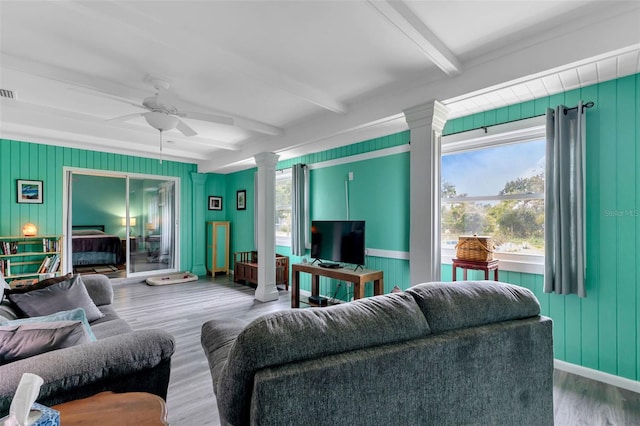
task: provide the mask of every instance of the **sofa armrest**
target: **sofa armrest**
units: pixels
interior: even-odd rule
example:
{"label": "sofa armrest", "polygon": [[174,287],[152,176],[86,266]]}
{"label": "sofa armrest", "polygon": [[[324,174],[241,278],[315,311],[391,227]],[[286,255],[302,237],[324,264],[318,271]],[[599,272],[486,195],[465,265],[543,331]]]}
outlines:
{"label": "sofa armrest", "polygon": [[89,388],[102,382],[126,381],[128,376],[132,376],[139,372],[151,370],[169,361],[174,351],[175,343],[173,337],[163,330],[143,330],[135,331],[89,343],[50,352],[0,366],[0,417],[7,412],[16,389],[23,373],[28,372],[36,374],[43,378],[44,382],[41,388],[38,400],[47,400],[56,399],[57,394],[73,393],[76,388]]}
{"label": "sofa armrest", "polygon": [[231,347],[240,333],[249,322],[237,319],[215,319],[204,323],[201,330],[201,344],[208,360],[212,378],[214,391],[217,395],[217,383],[221,372],[227,360]]}
{"label": "sofa armrest", "polygon": [[112,284],[107,276],[100,274],[93,274],[89,275],[82,275],[82,280],[86,288],[89,295],[97,306],[110,304],[113,303],[114,295]]}

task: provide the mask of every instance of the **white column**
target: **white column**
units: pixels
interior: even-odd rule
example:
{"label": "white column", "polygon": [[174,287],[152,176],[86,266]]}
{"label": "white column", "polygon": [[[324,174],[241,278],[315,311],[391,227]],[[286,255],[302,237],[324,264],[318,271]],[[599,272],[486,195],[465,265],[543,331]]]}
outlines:
{"label": "white column", "polygon": [[440,169],[441,161],[441,133],[446,121],[448,109],[436,100],[404,111],[405,117],[410,129],[410,281],[411,285],[432,281],[439,281],[441,276],[440,199],[441,173]]}
{"label": "white column", "polygon": [[258,169],[257,175],[258,199],[256,210],[257,219],[258,284],[255,293],[255,299],[261,302],[277,300],[279,296],[276,284],[275,257],[275,169],[279,156],[273,153],[259,153],[254,156]]}

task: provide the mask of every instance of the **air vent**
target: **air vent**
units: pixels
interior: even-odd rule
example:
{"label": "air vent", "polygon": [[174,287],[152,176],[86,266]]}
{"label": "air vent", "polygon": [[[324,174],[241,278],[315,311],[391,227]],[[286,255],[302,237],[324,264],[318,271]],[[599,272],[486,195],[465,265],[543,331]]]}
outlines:
{"label": "air vent", "polygon": [[0,98],[17,99],[17,95],[15,91],[10,90],[6,89],[0,89]]}

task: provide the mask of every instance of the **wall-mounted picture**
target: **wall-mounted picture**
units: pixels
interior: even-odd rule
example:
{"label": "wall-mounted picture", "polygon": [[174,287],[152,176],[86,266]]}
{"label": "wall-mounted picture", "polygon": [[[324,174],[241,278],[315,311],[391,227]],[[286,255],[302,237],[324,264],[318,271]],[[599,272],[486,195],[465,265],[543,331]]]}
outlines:
{"label": "wall-mounted picture", "polygon": [[17,203],[43,203],[43,181],[37,180],[27,180],[17,179]]}
{"label": "wall-mounted picture", "polygon": [[246,208],[246,190],[241,190],[237,191],[237,210],[245,210]]}
{"label": "wall-mounted picture", "polygon": [[209,205],[208,209],[211,210],[222,210],[222,197],[218,196],[209,196]]}

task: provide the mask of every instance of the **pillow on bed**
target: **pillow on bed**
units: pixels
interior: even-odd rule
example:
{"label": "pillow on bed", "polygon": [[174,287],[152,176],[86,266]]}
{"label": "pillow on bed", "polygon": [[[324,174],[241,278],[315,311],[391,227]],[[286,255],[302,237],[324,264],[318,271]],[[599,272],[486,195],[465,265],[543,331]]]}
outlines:
{"label": "pillow on bed", "polygon": [[71,310],[77,308],[84,308],[88,322],[92,322],[105,316],[97,307],[89,295],[84,284],[78,274],[63,281],[41,288],[34,289],[28,286],[29,291],[22,293],[16,293],[12,291],[8,291],[8,298],[14,304],[28,317],[49,315],[61,311]]}
{"label": "pillow on bed", "polygon": [[105,232],[97,229],[80,229],[76,230],[72,230],[72,235],[75,236],[96,235],[105,235]]}
{"label": "pillow on bed", "polygon": [[33,323],[25,324],[0,326],[0,365],[37,355],[47,352],[77,345],[87,342],[86,333],[81,321],[59,321],[57,322]]}

